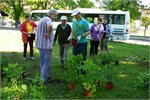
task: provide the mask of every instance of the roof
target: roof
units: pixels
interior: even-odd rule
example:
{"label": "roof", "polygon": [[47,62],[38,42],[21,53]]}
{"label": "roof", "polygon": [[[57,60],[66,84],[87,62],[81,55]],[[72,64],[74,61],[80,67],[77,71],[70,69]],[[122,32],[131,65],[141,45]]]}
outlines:
{"label": "roof", "polygon": [[0,10],[0,14],[3,16],[8,16],[8,14]]}

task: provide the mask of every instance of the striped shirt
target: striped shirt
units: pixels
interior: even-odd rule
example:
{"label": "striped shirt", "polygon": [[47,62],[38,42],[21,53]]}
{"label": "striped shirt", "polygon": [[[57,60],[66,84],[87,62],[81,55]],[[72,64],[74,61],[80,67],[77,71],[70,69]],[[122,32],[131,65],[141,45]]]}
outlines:
{"label": "striped shirt", "polygon": [[50,34],[50,38],[46,39],[44,36],[47,32],[47,30],[48,26],[52,26],[52,22],[51,18],[47,17],[42,18],[39,22],[37,27],[36,42],[36,47],[40,49],[52,49],[53,46],[54,34],[52,31]]}

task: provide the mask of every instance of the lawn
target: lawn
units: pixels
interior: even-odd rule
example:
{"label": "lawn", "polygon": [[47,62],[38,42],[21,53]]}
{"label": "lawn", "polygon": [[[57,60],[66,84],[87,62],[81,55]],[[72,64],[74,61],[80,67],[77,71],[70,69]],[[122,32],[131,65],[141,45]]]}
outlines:
{"label": "lawn", "polygon": [[[38,50],[35,47],[34,51],[35,55],[35,59],[34,61],[30,60],[24,61],[22,59],[22,52],[8,52],[10,51],[1,52],[1,67],[2,71],[1,86],[2,86],[1,97],[3,99],[11,99],[15,98],[30,99],[86,99],[90,98],[97,99],[148,99],[149,97],[149,88],[147,87],[142,86],[142,82],[138,80],[138,76],[142,73],[149,73],[149,46],[144,46],[136,45],[121,43],[114,42],[110,42],[109,45],[110,50],[110,54],[115,54],[119,60],[121,62],[120,63],[117,67],[117,73],[114,75],[116,76],[113,81],[114,85],[114,86],[113,90],[106,90],[105,87],[105,81],[102,81],[102,85],[99,87],[97,87],[97,91],[92,95],[89,97],[84,97],[83,95],[83,91],[82,89],[83,87],[81,83],[77,81],[75,89],[71,90],[67,90],[67,86],[66,80],[64,76],[65,75],[67,74],[65,69],[61,68],[59,61],[59,54],[58,43],[53,49],[53,59],[51,71],[51,79],[52,81],[46,85],[36,85],[35,78],[36,80],[39,76],[40,67],[39,54]],[[72,55],[72,50],[70,47],[69,51],[69,55]],[[132,57],[131,56],[136,59],[131,59],[127,61],[125,60],[130,57]],[[24,73],[24,76],[20,78],[17,78]],[[141,61],[137,61],[140,59],[145,59]],[[2,74],[6,71],[7,72],[6,74]],[[88,52],[89,50],[89,44],[88,46]],[[89,56],[87,58],[91,58]],[[141,86],[143,87],[139,87],[139,85]]]}

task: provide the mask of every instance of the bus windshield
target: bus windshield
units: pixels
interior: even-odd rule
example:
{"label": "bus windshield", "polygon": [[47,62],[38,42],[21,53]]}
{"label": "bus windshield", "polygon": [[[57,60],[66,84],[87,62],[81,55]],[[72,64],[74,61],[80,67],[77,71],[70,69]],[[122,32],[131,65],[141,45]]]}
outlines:
{"label": "bus windshield", "polygon": [[[104,16],[108,18],[108,22],[111,24],[117,24],[124,25],[125,23],[125,15],[123,14],[82,14],[82,17],[86,19],[89,23],[96,23],[98,18],[103,18]],[[68,20],[66,21],[71,22],[73,21],[73,18],[70,13],[58,13],[57,17],[55,21],[58,22],[60,21],[61,16],[65,15],[66,16]],[[32,20],[37,21],[38,19],[43,17],[47,15],[46,13],[32,13]]]}

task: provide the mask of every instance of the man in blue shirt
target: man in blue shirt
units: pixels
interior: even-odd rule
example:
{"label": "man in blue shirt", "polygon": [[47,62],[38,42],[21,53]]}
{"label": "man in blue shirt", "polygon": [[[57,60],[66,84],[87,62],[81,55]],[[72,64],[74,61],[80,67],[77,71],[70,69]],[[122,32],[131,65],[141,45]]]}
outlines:
{"label": "man in blue shirt", "polygon": [[73,47],[73,55],[76,55],[82,53],[83,57],[83,60],[86,60],[87,52],[87,41],[88,41],[86,37],[86,36],[90,34],[89,28],[89,24],[88,23],[85,19],[81,17],[81,13],[80,10],[76,9],[74,10],[73,11],[73,12],[71,16],[74,16],[75,18],[75,19],[72,24],[72,34],[77,40],[77,45]]}

